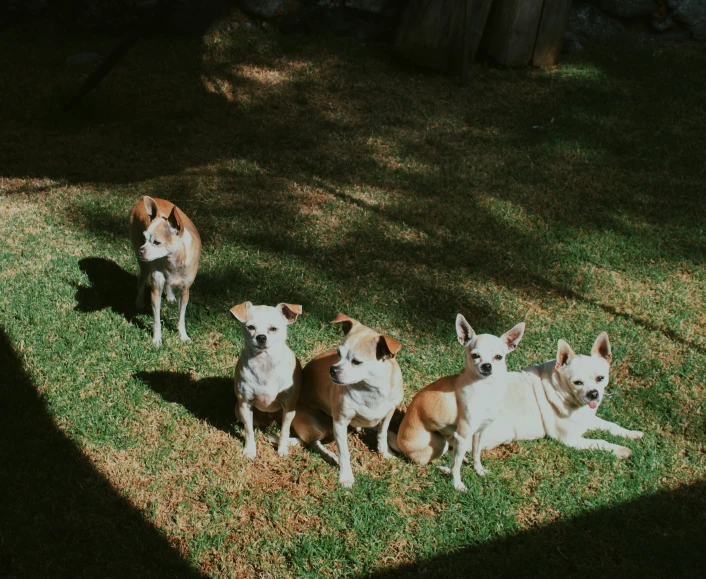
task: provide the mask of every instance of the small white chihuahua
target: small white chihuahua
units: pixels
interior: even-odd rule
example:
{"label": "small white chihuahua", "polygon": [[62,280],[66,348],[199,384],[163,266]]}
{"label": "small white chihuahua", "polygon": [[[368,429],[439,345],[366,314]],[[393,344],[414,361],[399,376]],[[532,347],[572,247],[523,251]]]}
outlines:
{"label": "small white chihuahua", "polygon": [[285,457],[288,453],[289,433],[300,391],[302,370],[298,359],[286,343],[288,325],[294,323],[302,311],[302,306],[282,303],[275,306],[255,306],[248,301],[231,308],[230,312],[241,324],[245,346],[235,368],[234,385],[237,402],[235,413],[245,426],[245,444],[242,454],[248,458],[255,458],[257,454],[253,425],[253,407],[263,412],[274,412],[282,410],[282,425],[277,454]]}
{"label": "small white chihuahua", "polygon": [[636,440],[643,437],[642,431],[625,429],[617,424],[599,418],[596,414],[609,382],[609,376],[612,359],[611,347],[607,333],[603,331],[596,339],[589,355],[576,354],[566,341],[559,339],[556,359],[508,374],[508,387],[503,409],[495,422],[481,434],[480,446],[485,449],[491,449],[499,445],[517,440],[530,440],[548,436],[576,449],[600,449],[609,451],[622,459],[630,458],[632,452],[629,448],[598,439],[587,439],[582,436],[589,430],[602,429],[614,435]]}
{"label": "small white chihuahua", "polygon": [[450,443],[455,448],[452,468],[439,467],[444,472],[452,474],[454,487],[461,491],[467,490],[460,477],[460,469],[470,440],[472,444],[472,457],[475,471],[481,476],[487,474],[480,460],[480,436],[498,415],[502,409],[507,388],[507,378],[506,355],[517,347],[523,336],[525,325],[521,322],[500,337],[487,334],[476,335],[462,314],[457,314],[456,327],[458,341],[465,349],[465,367],[459,374],[444,377],[426,386],[416,394],[409,406],[396,436],[390,431],[389,441],[392,448],[403,453],[414,462],[424,465],[444,454]]}
{"label": "small white chihuahua", "polygon": [[178,330],[182,341],[190,341],[185,328],[185,313],[189,298],[189,290],[194,281],[198,268],[202,245],[198,231],[190,219],[173,204],[165,200],[145,196],[133,206],[130,216],[131,242],[140,267],[136,308],[140,311],[144,306],[144,286],[151,275],[151,301],[153,316],[153,344],[158,347],[162,342],[162,335],[160,314],[162,294],[166,288],[166,296],[169,302],[175,300],[173,289],[179,289],[178,308]]}

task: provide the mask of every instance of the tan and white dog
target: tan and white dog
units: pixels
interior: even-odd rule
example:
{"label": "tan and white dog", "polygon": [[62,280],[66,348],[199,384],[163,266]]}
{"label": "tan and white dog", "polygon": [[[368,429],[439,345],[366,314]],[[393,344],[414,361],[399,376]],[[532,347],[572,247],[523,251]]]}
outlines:
{"label": "tan and white dog", "polygon": [[612,359],[611,348],[607,333],[603,332],[596,339],[589,355],[577,355],[565,341],[559,339],[556,359],[508,375],[508,389],[503,410],[498,417],[481,435],[480,446],[485,449],[491,449],[499,445],[517,440],[530,440],[548,436],[576,449],[599,449],[611,451],[620,459],[630,458],[632,452],[629,448],[598,439],[587,439],[582,436],[589,430],[605,430],[614,435],[632,439],[640,439],[644,434],[640,431],[626,429],[614,423],[599,418],[596,414],[609,381],[610,366]]}
{"label": "tan and white dog", "polygon": [[285,457],[288,453],[289,434],[301,385],[302,369],[298,359],[286,343],[288,325],[294,323],[302,311],[302,306],[282,303],[274,307],[266,306],[255,306],[249,301],[232,307],[230,312],[241,324],[245,345],[235,369],[234,385],[237,402],[235,410],[236,416],[243,422],[245,430],[245,444],[242,454],[248,458],[255,458],[257,453],[253,425],[253,407],[263,412],[273,412],[282,411],[282,427],[279,440],[278,454]]}
{"label": "tan and white dog", "polygon": [[[396,356],[402,346],[396,339],[380,334],[342,313],[331,323],[341,323],[345,338],[336,351],[328,351],[316,357],[304,367],[302,386],[293,427],[302,442],[315,445],[320,452],[340,467],[339,483],[349,489],[354,483],[347,438],[348,427],[377,427],[378,451],[386,458],[392,457],[388,452],[387,431],[396,406],[403,400],[403,380]],[[333,435],[338,448],[338,456],[322,445],[320,441]]]}
{"label": "tan and white dog", "polygon": [[486,472],[481,463],[479,441],[484,430],[489,427],[501,411],[507,390],[507,378],[506,355],[517,347],[524,333],[524,323],[520,323],[499,337],[488,334],[476,335],[464,316],[458,313],[455,324],[458,340],[465,350],[465,367],[459,374],[444,377],[426,386],[416,394],[409,406],[396,435],[389,432],[389,443],[393,449],[403,453],[415,463],[425,465],[444,454],[450,443],[454,448],[454,457],[451,469],[445,468],[440,469],[452,475],[455,488],[462,491],[467,490],[460,477],[461,464],[468,448],[467,442],[472,442],[472,452],[474,468],[482,477]]}
{"label": "tan and white dog", "polygon": [[168,201],[144,196],[132,209],[129,220],[132,245],[140,267],[136,305],[138,310],[144,308],[144,286],[151,275],[151,303],[153,315],[153,342],[155,346],[161,346],[162,336],[160,314],[162,293],[166,290],[166,296],[169,301],[175,301],[174,289],[179,290],[178,305],[178,330],[182,341],[190,341],[185,328],[185,313],[189,298],[189,292],[197,272],[202,246],[198,231],[190,219],[174,205]]}

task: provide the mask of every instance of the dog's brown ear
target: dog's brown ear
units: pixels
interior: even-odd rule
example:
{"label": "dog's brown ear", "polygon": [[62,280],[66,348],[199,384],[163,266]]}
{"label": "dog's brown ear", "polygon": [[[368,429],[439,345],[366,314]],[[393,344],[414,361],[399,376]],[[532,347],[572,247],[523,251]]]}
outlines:
{"label": "dog's brown ear", "polygon": [[558,340],[558,345],[556,361],[556,368],[558,369],[568,364],[576,355],[572,348],[568,343],[561,339]]}
{"label": "dog's brown ear", "polygon": [[461,345],[465,347],[469,345],[476,335],[474,331],[463,315],[459,313],[457,314],[455,324],[458,340]]}
{"label": "dog's brown ear", "polygon": [[180,210],[175,206],[173,206],[168,218],[168,222],[172,228],[176,230],[180,235],[183,230],[182,221],[182,216]]}
{"label": "dog's brown ear", "polygon": [[350,332],[352,328],[360,324],[358,321],[344,314],[339,313],[335,319],[330,323],[341,323],[341,325],[344,335],[346,335]]}
{"label": "dog's brown ear", "polygon": [[247,310],[252,307],[252,302],[247,301],[235,306],[234,306],[229,310],[233,317],[239,321],[243,323],[247,322],[248,317]]}
{"label": "dog's brown ear", "polygon": [[283,303],[281,303],[276,306],[277,308],[287,320],[287,324],[292,324],[297,320],[298,316],[302,314],[302,306],[298,305]]}
{"label": "dog's brown ear", "polygon": [[593,345],[591,352],[591,356],[598,356],[604,358],[608,363],[612,363],[612,356],[611,347],[608,336],[607,332],[602,332],[596,339]]}
{"label": "dog's brown ear", "polygon": [[143,200],[144,206],[148,216],[149,216],[150,220],[154,220],[157,216],[158,212],[158,208],[155,200],[148,196],[143,196]]}
{"label": "dog's brown ear", "polygon": [[509,352],[514,350],[520,342],[523,336],[525,329],[525,322],[519,323],[510,330],[501,336],[501,338],[506,345]]}
{"label": "dog's brown ear", "polygon": [[395,357],[402,347],[401,343],[393,338],[385,335],[381,335],[378,340],[376,351],[376,356],[378,360],[387,360]]}

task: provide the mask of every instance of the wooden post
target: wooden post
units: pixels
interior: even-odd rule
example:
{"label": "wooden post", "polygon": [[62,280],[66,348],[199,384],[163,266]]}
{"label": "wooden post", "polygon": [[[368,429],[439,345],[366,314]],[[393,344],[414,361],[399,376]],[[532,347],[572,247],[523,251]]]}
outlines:
{"label": "wooden post", "polygon": [[534,66],[545,68],[556,65],[559,59],[562,50],[563,38],[566,28],[571,4],[571,0],[544,0],[544,4],[532,60]]}
{"label": "wooden post", "polygon": [[468,82],[470,54],[471,38],[470,26],[471,20],[471,13],[473,2],[473,0],[465,0],[465,10],[463,40],[462,68],[461,73],[461,85],[466,86]]}

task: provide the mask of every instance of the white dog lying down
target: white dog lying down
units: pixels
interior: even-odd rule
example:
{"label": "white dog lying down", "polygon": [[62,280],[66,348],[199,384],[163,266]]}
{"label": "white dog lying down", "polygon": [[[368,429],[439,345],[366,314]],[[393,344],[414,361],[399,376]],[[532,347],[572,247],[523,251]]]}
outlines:
{"label": "white dog lying down", "polygon": [[627,429],[596,416],[597,410],[604,397],[604,393],[609,381],[609,374],[612,357],[610,344],[607,333],[603,332],[598,336],[593,345],[590,356],[576,354],[565,341],[559,340],[556,360],[551,361],[508,374],[508,388],[503,409],[496,420],[483,431],[480,440],[481,448],[488,449],[517,440],[530,440],[547,436],[556,439],[573,448],[610,450],[619,458],[629,458],[632,452],[629,448],[597,439],[582,438],[587,431],[599,429],[607,431],[614,435],[635,439],[644,437],[641,431]]}

